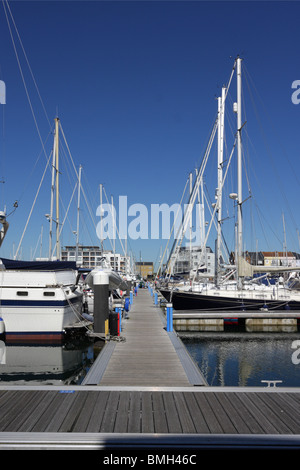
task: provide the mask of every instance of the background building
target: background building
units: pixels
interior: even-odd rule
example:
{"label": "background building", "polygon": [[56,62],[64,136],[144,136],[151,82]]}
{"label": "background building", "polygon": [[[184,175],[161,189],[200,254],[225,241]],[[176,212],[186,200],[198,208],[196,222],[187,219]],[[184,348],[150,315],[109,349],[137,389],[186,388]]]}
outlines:
{"label": "background building", "polygon": [[293,252],[280,252],[275,251],[275,252],[245,252],[245,258],[250,264],[255,265],[260,265],[268,267],[276,267],[280,266],[285,267],[300,267],[300,254]]}
{"label": "background building", "polygon": [[[99,246],[84,246],[80,245],[78,248],[78,252],[77,265],[88,269],[92,269],[96,267],[102,266],[103,262],[103,258],[105,257],[106,265],[117,271],[124,273],[129,272],[130,264],[130,259],[128,256],[126,257],[118,253],[114,253],[109,250],[104,250],[102,254]],[[61,261],[76,261],[76,246],[67,246],[62,249],[61,254]]]}
{"label": "background building", "polygon": [[[78,252],[77,265],[81,267],[89,268],[93,268],[101,265],[101,261],[102,257],[101,252],[99,246],[84,246],[80,245],[78,248]],[[61,251],[61,261],[76,261],[76,246],[65,246]]]}
{"label": "background building", "polygon": [[136,262],[135,265],[135,273],[136,275],[140,275],[142,278],[147,279],[148,277],[152,277],[154,273],[154,267],[153,262],[144,262],[140,261],[142,262]]}
{"label": "background building", "polygon": [[196,246],[188,247],[182,246],[178,254],[178,257],[174,264],[174,274],[186,273],[194,270],[201,269],[202,265],[205,269],[206,267],[208,277],[213,277],[215,274],[215,255],[212,251],[210,247],[206,247],[206,251],[202,254],[202,249]]}

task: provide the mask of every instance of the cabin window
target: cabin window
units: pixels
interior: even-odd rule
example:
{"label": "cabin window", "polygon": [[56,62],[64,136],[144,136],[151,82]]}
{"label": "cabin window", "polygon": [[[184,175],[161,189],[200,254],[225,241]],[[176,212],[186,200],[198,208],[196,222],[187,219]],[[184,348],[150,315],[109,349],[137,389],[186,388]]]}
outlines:
{"label": "cabin window", "polygon": [[44,292],[43,295],[46,296],[55,296],[55,292],[51,291],[47,292]]}
{"label": "cabin window", "polygon": [[28,296],[28,291],[17,291],[17,295],[20,296]]}

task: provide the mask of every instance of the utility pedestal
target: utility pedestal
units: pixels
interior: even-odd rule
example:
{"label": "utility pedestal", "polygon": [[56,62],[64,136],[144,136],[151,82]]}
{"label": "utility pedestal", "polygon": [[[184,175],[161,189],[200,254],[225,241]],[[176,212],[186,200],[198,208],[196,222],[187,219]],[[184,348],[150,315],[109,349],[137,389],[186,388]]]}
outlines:
{"label": "utility pedestal", "polygon": [[109,334],[109,278],[108,274],[102,271],[99,271],[94,274],[93,280],[94,292],[94,333],[102,334],[107,335]]}

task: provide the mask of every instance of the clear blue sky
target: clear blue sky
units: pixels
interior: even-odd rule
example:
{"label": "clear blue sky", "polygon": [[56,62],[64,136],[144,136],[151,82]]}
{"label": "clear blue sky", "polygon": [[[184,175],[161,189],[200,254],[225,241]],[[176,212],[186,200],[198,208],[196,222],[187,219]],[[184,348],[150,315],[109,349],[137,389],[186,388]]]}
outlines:
{"label": "clear blue sky", "polygon": [[[291,103],[292,82],[300,78],[299,41],[300,2],[196,1],[25,1],[10,1],[10,7],[51,124],[58,112],[76,167],[83,166],[83,183],[94,217],[99,198],[99,184],[103,183],[108,197],[128,196],[128,204],[179,203],[188,174],[200,163],[217,107],[216,98],[229,77],[235,57],[240,54],[245,68],[244,97],[247,111],[245,131],[249,136],[247,164],[256,171],[250,178],[251,189],[255,198],[248,202],[250,218],[255,220],[255,228],[246,225],[245,234],[248,249],[282,250],[283,236],[282,212],[285,218],[288,249],[300,251],[297,233],[300,223],[299,198],[300,163],[300,107]],[[17,247],[45,167],[45,159],[23,84],[2,4],[0,8],[0,78],[7,86],[6,105],[1,105],[0,175],[5,181],[1,186],[1,209],[6,205],[8,215],[16,199],[20,207],[9,218],[10,228],[1,250],[2,256],[12,256],[13,246]],[[48,223],[44,216],[50,205],[50,174],[48,174],[22,244],[23,260],[35,249],[43,224],[44,256],[48,248]],[[43,111],[16,36],[13,32],[26,83],[43,142],[49,133],[49,124]],[[130,240],[130,247],[138,258],[155,261],[167,240]],[[99,244],[94,227],[88,228],[88,215],[84,215],[79,242]],[[62,162],[61,176],[62,194],[67,207],[74,183]],[[72,213],[62,239],[63,244],[75,244],[76,211]],[[207,170],[207,183],[213,193],[215,186],[215,166]],[[52,146],[52,135],[45,144],[48,155]],[[261,210],[259,218],[255,210],[258,204]],[[247,83],[252,86],[250,95]]]}

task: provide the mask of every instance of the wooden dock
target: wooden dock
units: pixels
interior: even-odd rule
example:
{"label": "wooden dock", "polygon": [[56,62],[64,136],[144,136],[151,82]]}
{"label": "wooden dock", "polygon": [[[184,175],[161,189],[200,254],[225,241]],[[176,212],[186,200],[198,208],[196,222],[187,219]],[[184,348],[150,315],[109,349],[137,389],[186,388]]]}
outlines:
{"label": "wooden dock", "polygon": [[209,387],[175,333],[166,331],[160,309],[155,307],[148,291],[140,290],[121,335],[125,341],[110,341],[99,355],[82,385],[68,386],[0,385],[0,449],[93,449],[134,453],[139,450],[145,450],[153,454],[170,449],[174,455],[187,455],[191,453],[198,459],[197,449],[300,449],[300,388],[268,387]]}
{"label": "wooden dock", "polygon": [[122,449],[173,449],[177,452],[190,449],[195,453],[195,449],[286,448],[300,449],[300,390],[279,388],[238,388],[186,387],[181,389],[141,387],[121,387],[117,390],[112,387],[79,386],[71,387],[43,386],[5,387],[1,386],[0,391],[0,449],[99,449],[103,450]]}
{"label": "wooden dock", "polygon": [[205,380],[197,366],[191,358],[175,331],[167,332],[165,326],[165,320],[159,307],[154,305],[153,300],[148,291],[144,289],[140,289],[137,297],[134,298],[134,302],[129,314],[129,320],[123,321],[120,342],[112,341],[106,345],[84,381],[84,385],[128,386],[166,386],[181,387],[199,385],[207,385]]}

